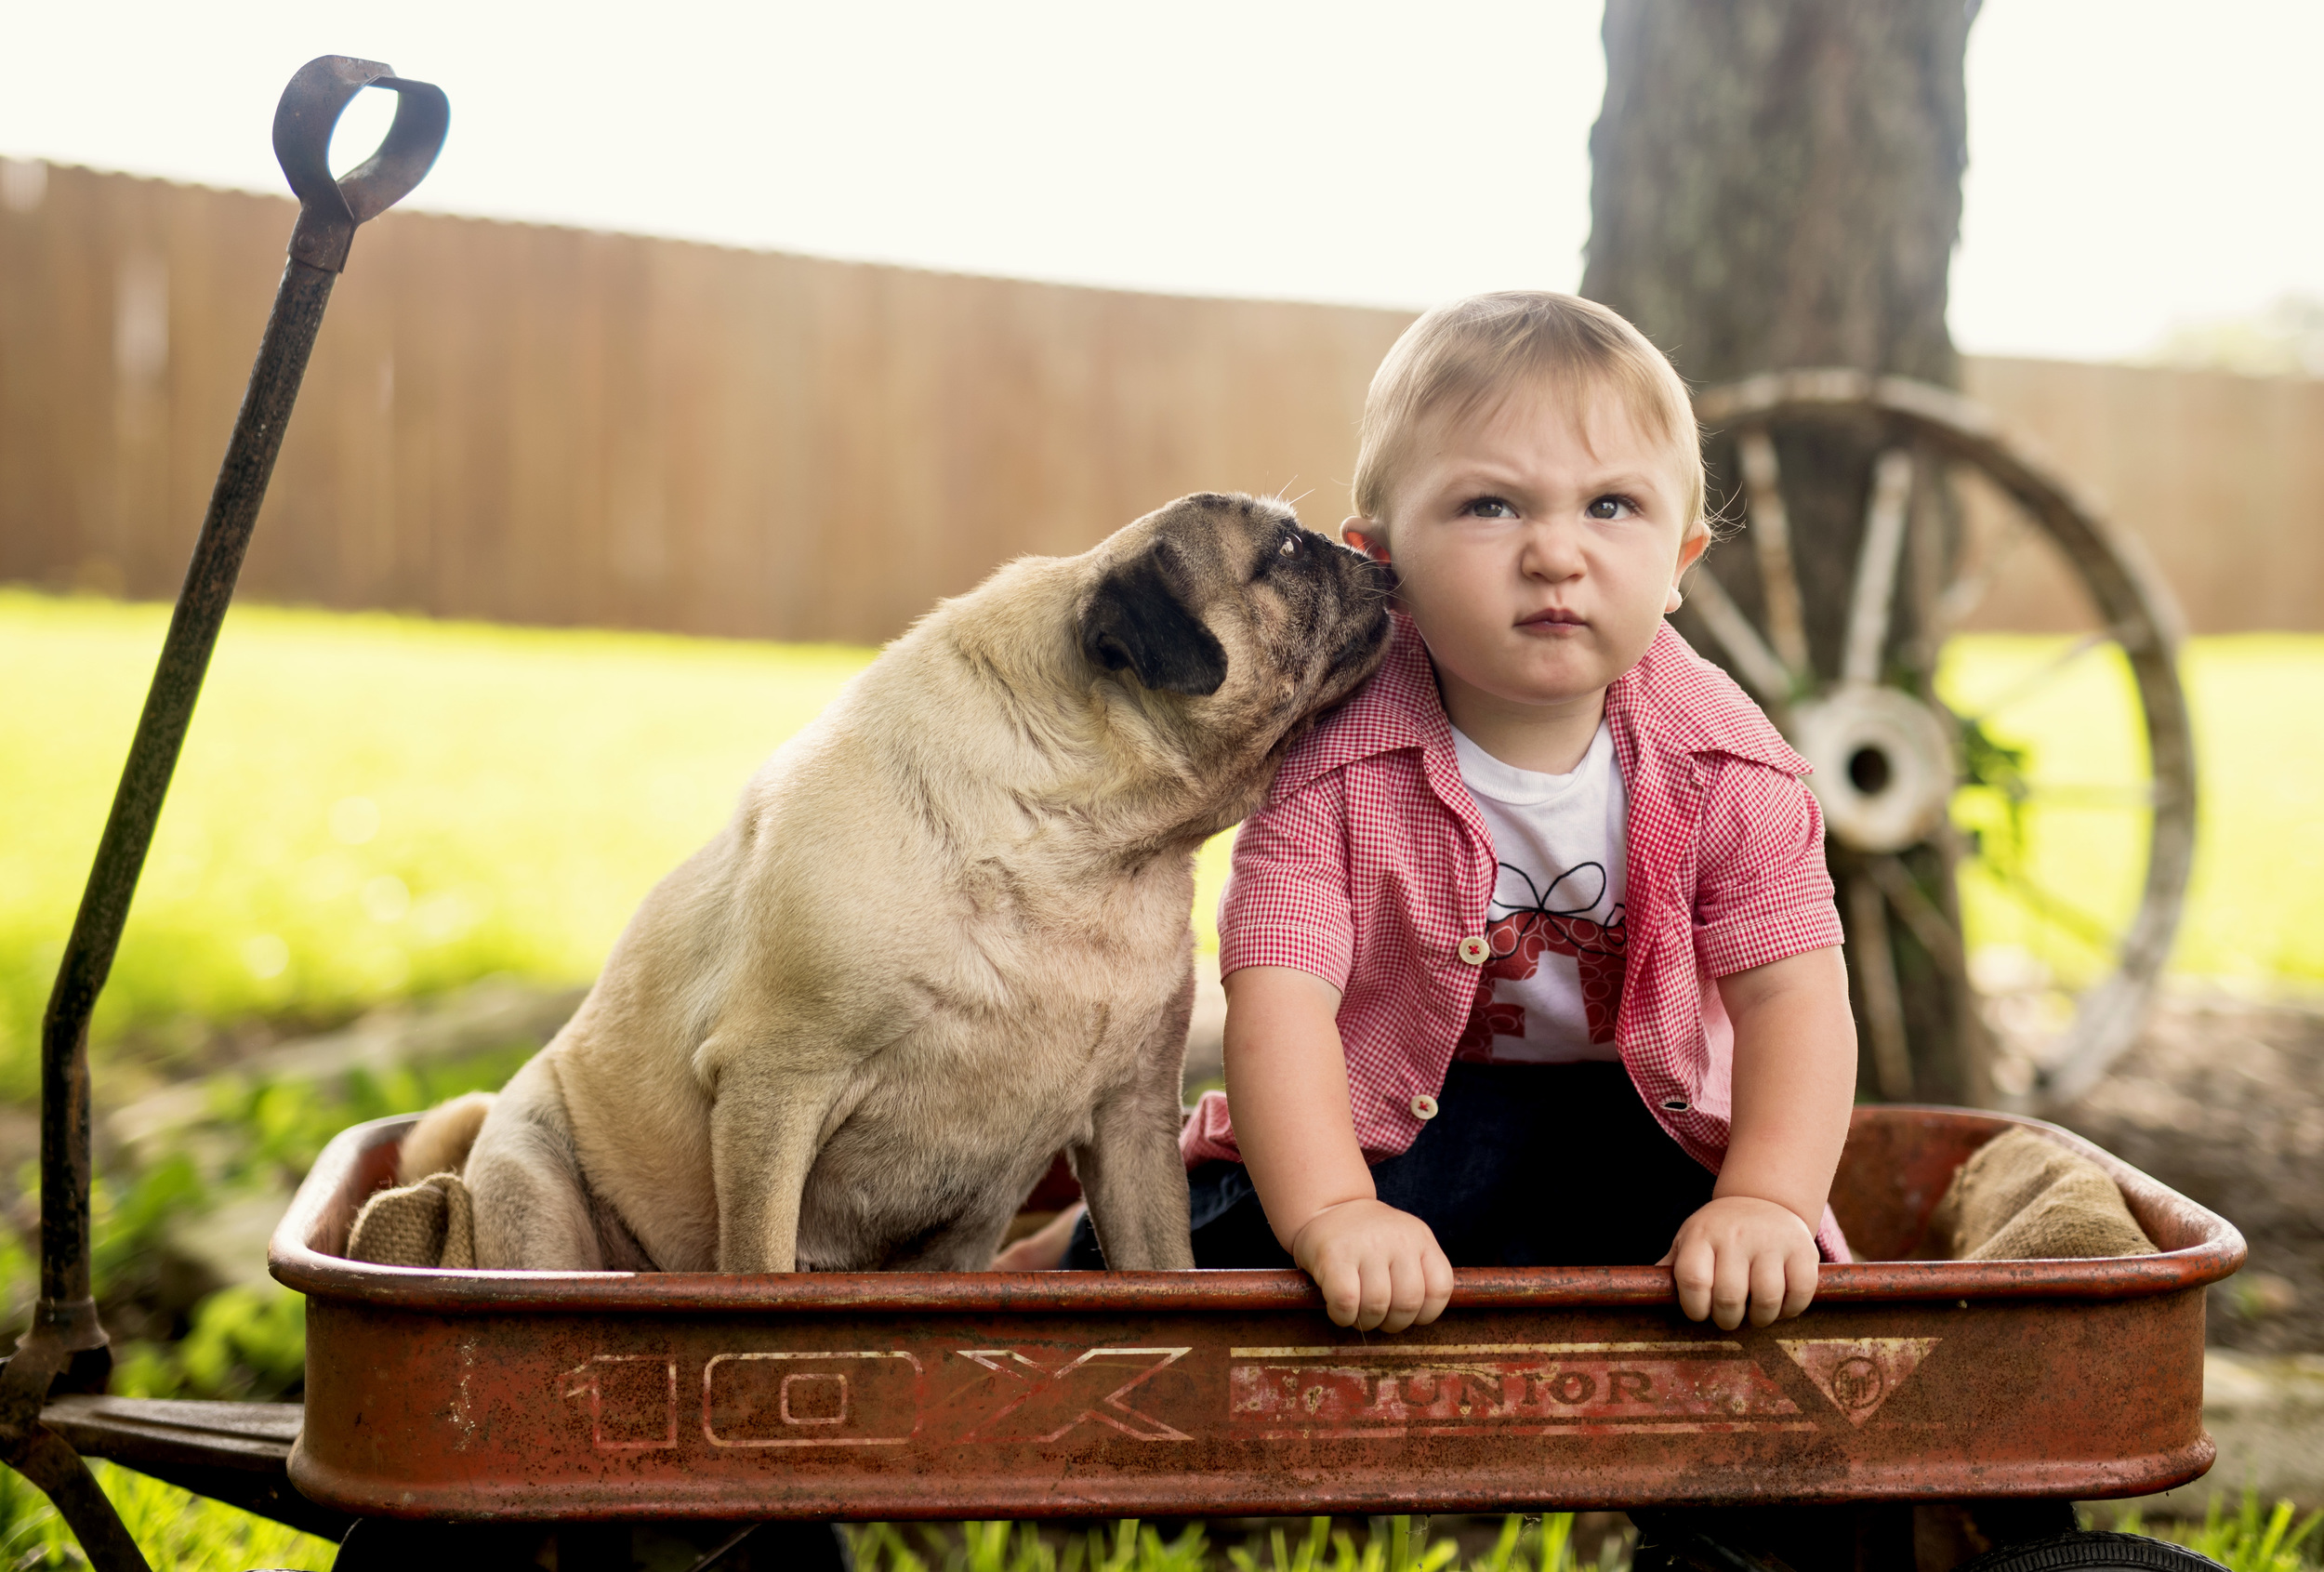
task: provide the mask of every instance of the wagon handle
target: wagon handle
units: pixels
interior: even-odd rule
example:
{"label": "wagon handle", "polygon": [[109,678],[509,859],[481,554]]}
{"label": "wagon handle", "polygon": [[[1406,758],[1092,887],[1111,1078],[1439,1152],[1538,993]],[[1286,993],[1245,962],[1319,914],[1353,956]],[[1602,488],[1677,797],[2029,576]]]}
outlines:
{"label": "wagon handle", "polygon": [[[285,267],[44,1019],[42,1039],[42,1276],[32,1325],[7,1373],[19,1385],[102,1390],[112,1363],[90,1291],[90,1088],[86,1040],[90,1014],[110,971],[137,881],[334,283],[344,267],[355,229],[407,194],[431,168],[449,125],[448,100],[435,86],[397,77],[386,64],[326,55],[303,65],[284,91],[273,123],[273,147],[300,205]],[[59,1494],[47,1476],[36,1401],[0,1404],[0,1456],[47,1487],[87,1546],[112,1539],[100,1523],[82,1524],[88,1491]],[[332,178],[327,160],[330,137],[346,105],[366,86],[396,91],[401,102],[378,152],[344,178]]]}
{"label": "wagon handle", "polygon": [[[387,64],[326,55],[310,62],[294,75],[278,105],[271,136],[276,157],[302,207],[288,247],[294,259],[334,273],[343,270],[355,229],[406,196],[427,175],[442,148],[449,120],[448,99],[433,85],[397,77]],[[332,178],[327,160],[331,133],[347,104],[366,86],[394,91],[399,99],[397,112],[380,146],[366,162],[342,178]]]}

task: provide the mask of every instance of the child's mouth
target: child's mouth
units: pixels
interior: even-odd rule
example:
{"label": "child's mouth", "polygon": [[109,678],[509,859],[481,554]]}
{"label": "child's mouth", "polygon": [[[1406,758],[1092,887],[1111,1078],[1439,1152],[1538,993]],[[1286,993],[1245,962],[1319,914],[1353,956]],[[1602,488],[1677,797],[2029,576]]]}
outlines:
{"label": "child's mouth", "polygon": [[1577,613],[1560,608],[1551,607],[1528,615],[1516,625],[1521,627],[1553,627],[1559,626],[1579,627],[1587,625],[1586,620]]}

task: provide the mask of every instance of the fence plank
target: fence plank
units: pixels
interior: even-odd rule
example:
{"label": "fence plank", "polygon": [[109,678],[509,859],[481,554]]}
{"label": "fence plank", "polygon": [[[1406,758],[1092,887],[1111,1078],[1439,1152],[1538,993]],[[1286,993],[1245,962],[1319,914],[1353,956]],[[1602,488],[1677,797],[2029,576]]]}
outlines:
{"label": "fence plank", "polygon": [[[1409,314],[1277,302],[1180,298],[956,275],[399,211],[364,229],[332,307],[244,577],[259,599],[532,623],[656,627],[698,634],[878,641],[1014,554],[1075,551],[1170,496],[1199,488],[1285,492],[1327,530],[1347,511],[1355,422],[1370,374]],[[257,339],[294,212],[287,200],[46,165],[41,180],[1,180],[0,226],[0,579],[155,598],[175,593]],[[1967,382],[2146,541],[2199,630],[2324,627],[2324,383],[2006,360],[1970,361]],[[2078,621],[2056,580],[2014,574],[1983,610],[1979,626],[2047,629]]]}

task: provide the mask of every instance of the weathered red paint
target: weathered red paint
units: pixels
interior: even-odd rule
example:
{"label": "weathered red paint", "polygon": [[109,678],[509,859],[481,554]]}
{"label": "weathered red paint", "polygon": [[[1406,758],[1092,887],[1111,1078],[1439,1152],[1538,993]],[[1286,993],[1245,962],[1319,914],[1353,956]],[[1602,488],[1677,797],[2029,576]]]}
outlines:
{"label": "weathered red paint", "polygon": [[335,1257],[357,1205],[389,1175],[404,1119],[359,1126],[328,1147],[273,1240],[275,1275],[309,1296],[307,1421],[290,1472],[308,1497],[356,1513],[433,1517],[765,1516],[938,1518],[1446,1511],[1722,1502],[2118,1496],[2164,1488],[2201,1473],[2213,1451],[2201,1428],[2203,1286],[2233,1272],[2245,1251],[2232,1226],[2097,1150],[2163,1255],[2125,1260],[1986,1263],[1913,1261],[1929,1211],[1961,1156],[2014,1120],[1963,1110],[1859,1110],[1834,1205],[1859,1250],[1891,1260],[1824,1269],[1816,1304],[1800,1320],[1728,1334],[1681,1317],[1665,1271],[1644,1267],[1464,1271],[1446,1317],[1394,1338],[1333,1328],[1296,1273],[781,1275],[455,1274],[368,1266]]}

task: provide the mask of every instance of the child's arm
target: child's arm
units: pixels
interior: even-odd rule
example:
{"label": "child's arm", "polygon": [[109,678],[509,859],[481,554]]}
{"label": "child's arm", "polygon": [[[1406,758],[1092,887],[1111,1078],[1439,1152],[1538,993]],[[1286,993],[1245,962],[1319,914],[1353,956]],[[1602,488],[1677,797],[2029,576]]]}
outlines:
{"label": "child's arm", "polygon": [[1663,1262],[1671,1266],[1684,1314],[1733,1330],[1748,1315],[1754,1327],[1801,1314],[1814,1297],[1819,1257],[1814,1237],[1847,1133],[1855,1081],[1856,1042],[1842,951],[1832,945],[1720,978],[1721,999],[1735,1031],[1730,1144],[1710,1203],[1686,1220]]}
{"label": "child's arm", "polygon": [[1228,973],[1224,1052],[1228,1095],[1238,1145],[1270,1224],[1300,1267],[1317,1281],[1334,1324],[1395,1331],[1434,1320],[1448,1301],[1453,1281],[1450,1263],[1425,1222],[1380,1202],[1353,1129],[1343,1050],[1336,1024],[1340,990],[1309,972],[1287,967],[1256,965]]}

